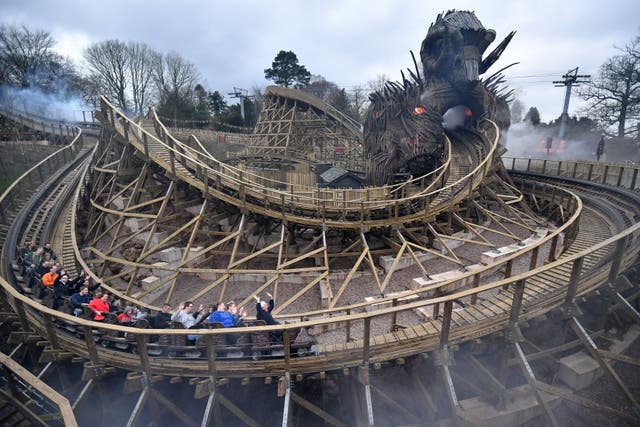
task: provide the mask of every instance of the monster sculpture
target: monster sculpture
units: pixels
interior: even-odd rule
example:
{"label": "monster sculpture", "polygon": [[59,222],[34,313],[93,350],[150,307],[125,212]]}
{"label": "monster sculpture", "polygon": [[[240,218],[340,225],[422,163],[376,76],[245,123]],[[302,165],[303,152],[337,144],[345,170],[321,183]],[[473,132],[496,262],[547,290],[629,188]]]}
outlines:
{"label": "monster sculpture", "polygon": [[484,80],[479,79],[500,56],[516,32],[512,32],[483,60],[482,55],[495,38],[495,31],[484,28],[473,12],[465,11],[450,11],[445,14],[440,14],[430,27],[421,47],[420,55],[422,71],[418,67],[414,56],[415,72],[409,69],[409,79],[402,72],[402,82],[388,82],[383,89],[370,95],[371,104],[368,111],[364,127],[364,142],[367,159],[367,179],[370,184],[383,185],[412,176],[422,175],[436,168],[443,159],[443,114],[452,107],[463,106],[469,117],[468,124],[472,125],[479,117],[494,120],[502,130],[508,129],[510,122],[507,101],[511,94],[501,87],[502,78],[499,72]]}

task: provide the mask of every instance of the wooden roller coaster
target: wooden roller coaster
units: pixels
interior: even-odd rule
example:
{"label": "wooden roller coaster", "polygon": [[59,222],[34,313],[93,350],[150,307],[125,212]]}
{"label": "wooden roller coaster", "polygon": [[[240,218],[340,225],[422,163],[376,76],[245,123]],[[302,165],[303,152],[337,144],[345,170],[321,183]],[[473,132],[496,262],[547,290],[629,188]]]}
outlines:
{"label": "wooden roller coaster", "polygon": [[[85,130],[54,125],[5,110],[2,115],[22,125],[66,138],[70,143],[22,175],[0,197],[2,256],[1,290],[4,332],[16,358],[33,355],[32,367],[79,365],[82,379],[69,399],[75,412],[97,384],[122,371],[124,390],[140,394],[125,423],[139,423],[148,399],[165,408],[177,420],[190,424],[223,424],[230,414],[250,426],[264,423],[263,416],[231,399],[230,382],[259,382],[280,404],[282,425],[290,425],[293,406],[310,411],[323,422],[335,425],[385,425],[383,411],[393,410],[399,424],[446,418],[482,424],[458,399],[458,393],[483,395],[472,378],[456,373],[455,358],[476,368],[490,385],[489,400],[499,407],[505,405],[510,366],[522,367],[523,378],[548,424],[559,425],[548,400],[549,393],[630,421],[633,415],[585,400],[536,378],[530,365],[543,350],[527,355],[523,350],[523,325],[560,311],[564,327],[578,338],[638,411],[637,399],[611,367],[581,322],[579,304],[595,292],[609,296],[612,305],[638,321],[638,314],[618,288],[631,285],[623,274],[636,263],[640,246],[638,167],[626,165],[498,158],[500,131],[492,121],[481,121],[477,131],[460,129],[446,133],[444,162],[435,170],[397,184],[359,188],[319,188],[308,179],[280,180],[260,165],[270,158],[290,158],[308,167],[327,160],[355,171],[362,170],[362,140],[357,126],[312,96],[282,88],[269,88],[264,113],[241,161],[223,162],[210,155],[196,137],[178,141],[153,112],[135,122],[103,98],[98,116],[102,125],[94,145]],[[233,299],[246,306],[255,295],[270,291],[278,302],[273,313],[283,324],[265,327],[249,318],[243,328],[153,329],[95,322],[53,308],[52,299],[30,297],[14,264],[17,248],[29,240],[55,240],[66,268],[72,272],[83,270],[125,305],[138,305],[156,313],[164,302],[196,301],[208,304]],[[411,366],[412,385],[424,399],[425,414],[375,385],[375,375],[383,365]],[[304,393],[304,382],[354,374],[348,394],[354,409],[345,413]],[[186,382],[193,386],[195,398],[208,397],[196,420],[163,393]],[[479,350],[468,357],[461,349],[497,341],[505,348],[493,373],[478,367]],[[40,392],[59,409],[34,411],[29,417],[72,424],[68,401],[54,391]],[[24,386],[9,372],[6,381],[23,396],[42,385],[23,373]],[[312,332],[314,342],[299,343],[296,338],[302,329]],[[438,382],[425,386],[424,372],[435,372]],[[20,374],[16,364],[1,362],[10,371]],[[194,345],[187,345],[188,335],[202,336]],[[446,411],[439,407],[440,398],[448,402]],[[276,342],[270,338],[275,332],[284,338]],[[337,145],[345,150],[335,157]]]}

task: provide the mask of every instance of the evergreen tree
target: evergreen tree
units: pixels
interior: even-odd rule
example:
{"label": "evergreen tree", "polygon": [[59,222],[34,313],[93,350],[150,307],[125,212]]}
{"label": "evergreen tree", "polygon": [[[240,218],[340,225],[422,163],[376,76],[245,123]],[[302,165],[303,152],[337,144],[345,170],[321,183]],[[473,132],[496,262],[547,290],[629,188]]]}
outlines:
{"label": "evergreen tree", "polygon": [[539,112],[537,108],[535,107],[531,107],[526,114],[523,120],[524,121],[530,121],[533,126],[537,126],[540,125],[541,121]]}
{"label": "evergreen tree", "polygon": [[298,65],[298,59],[294,52],[281,50],[277,55],[272,63],[272,67],[264,70],[266,80],[272,80],[278,85],[289,87],[296,82],[299,85],[306,85],[310,81],[311,73],[302,65]]}

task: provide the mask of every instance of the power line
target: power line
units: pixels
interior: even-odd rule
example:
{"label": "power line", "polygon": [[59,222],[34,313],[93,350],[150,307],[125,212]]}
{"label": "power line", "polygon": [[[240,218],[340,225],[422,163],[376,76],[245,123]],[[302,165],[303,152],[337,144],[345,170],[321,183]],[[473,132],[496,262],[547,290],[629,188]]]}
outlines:
{"label": "power line", "polygon": [[245,100],[248,99],[256,97],[253,95],[248,95],[248,91],[245,89],[238,88],[234,87],[232,93],[228,93],[231,97],[232,98],[240,98],[240,110],[243,121],[245,121]]}
{"label": "power line", "polygon": [[561,140],[564,136],[568,114],[568,110],[572,86],[578,86],[582,83],[589,83],[591,75],[579,75],[578,72],[579,66],[574,69],[568,70],[567,73],[562,76],[563,80],[553,81],[554,85],[557,87],[566,87],[565,97],[563,111],[561,117],[561,121],[559,133],[559,137]]}

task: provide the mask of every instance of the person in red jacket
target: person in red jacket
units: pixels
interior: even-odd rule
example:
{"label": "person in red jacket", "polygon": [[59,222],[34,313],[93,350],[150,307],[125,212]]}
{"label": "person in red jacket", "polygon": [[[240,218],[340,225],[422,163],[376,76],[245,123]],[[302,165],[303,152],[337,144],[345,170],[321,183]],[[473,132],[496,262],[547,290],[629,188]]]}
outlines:
{"label": "person in red jacket", "polygon": [[120,323],[129,325],[133,322],[135,314],[135,308],[130,306],[126,306],[123,312],[118,315],[118,322]]}
{"label": "person in red jacket", "polygon": [[95,314],[94,321],[101,321],[105,319],[104,313],[108,313],[110,311],[109,298],[109,294],[105,292],[106,293],[99,294],[89,303],[89,307],[93,310]]}

